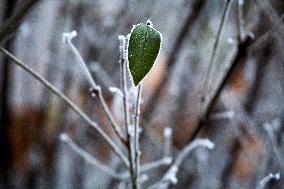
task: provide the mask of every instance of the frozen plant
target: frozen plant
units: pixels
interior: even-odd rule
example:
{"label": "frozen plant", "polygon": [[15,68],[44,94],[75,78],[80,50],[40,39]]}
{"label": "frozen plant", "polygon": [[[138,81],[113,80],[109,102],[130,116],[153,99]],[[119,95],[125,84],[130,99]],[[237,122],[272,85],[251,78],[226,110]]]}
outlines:
{"label": "frozen plant", "polygon": [[[214,144],[208,139],[197,139],[188,145],[174,158],[172,156],[171,144],[172,138],[172,129],[167,127],[164,131],[164,150],[162,158],[148,163],[141,164],[140,159],[141,153],[139,141],[139,137],[142,131],[139,125],[141,99],[143,78],[145,77],[153,65],[160,49],[161,35],[158,31],[154,29],[151,22],[147,20],[147,23],[134,26],[128,39],[120,34],[119,38],[120,44],[119,48],[120,53],[121,89],[110,87],[109,90],[116,95],[122,97],[123,101],[124,121],[124,126],[120,126],[116,121],[105,100],[101,88],[93,78],[86,63],[75,46],[72,41],[77,35],[76,31],[63,34],[63,41],[74,55],[80,68],[81,72],[86,78],[90,86],[90,95],[99,100],[116,136],[113,140],[101,127],[86,114],[72,101],[49,82],[35,71],[2,47],[1,50],[12,62],[19,66],[44,85],[62,100],[87,123],[98,132],[98,133],[111,148],[124,165],[125,171],[117,172],[109,166],[105,165],[74,142],[68,135],[64,133],[60,135],[60,140],[66,144],[86,161],[114,178],[120,180],[120,188],[131,186],[132,189],[140,189],[143,183],[148,180],[147,172],[162,166],[169,166],[168,170],[161,180],[152,186],[159,186],[177,183],[178,180],[176,176],[180,166],[187,156],[197,147],[204,147],[210,149],[214,149]],[[127,75],[129,70],[135,87],[128,88],[127,83]],[[140,68],[145,62],[147,65],[147,69]],[[129,100],[129,94],[136,97]],[[118,139],[121,145],[116,144]],[[145,36],[151,38],[145,40]],[[134,110],[130,112],[130,106]],[[129,67],[127,64],[129,59]]]}

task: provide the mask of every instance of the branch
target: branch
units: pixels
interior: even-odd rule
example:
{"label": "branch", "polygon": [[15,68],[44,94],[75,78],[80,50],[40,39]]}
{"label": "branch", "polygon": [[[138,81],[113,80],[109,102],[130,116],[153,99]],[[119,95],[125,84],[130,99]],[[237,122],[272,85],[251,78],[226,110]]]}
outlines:
{"label": "branch", "polygon": [[244,6],[244,0],[237,0],[236,5],[236,15],[237,13],[236,19],[237,35],[237,40],[240,41],[242,40],[242,35],[244,27],[244,22],[245,24],[243,12]]}
{"label": "branch", "polygon": [[106,141],[114,152],[123,162],[128,168],[129,166],[129,162],[122,152],[121,152],[119,148],[107,134],[98,126],[96,122],[92,121],[85,113],[66,96],[62,93],[53,85],[31,68],[18,59],[13,55],[2,47],[1,46],[0,50],[14,63],[23,69],[32,76],[40,82],[50,90],[57,96],[61,99],[75,112],[85,121],[99,133],[102,138]]}
{"label": "branch", "polygon": [[164,175],[162,179],[149,187],[148,189],[153,189],[160,188],[158,189],[166,188],[170,184],[176,184],[178,180],[177,181],[176,175],[179,169],[179,168],[186,158],[192,151],[198,147],[203,147],[211,150],[212,149],[215,147],[214,143],[212,142],[208,139],[196,139],[185,147],[184,148],[177,156],[174,161],[174,162],[168,170]]}
{"label": "branch", "polygon": [[118,37],[120,44],[119,48],[120,52],[120,58],[119,62],[121,66],[120,67],[121,74],[122,80],[121,82],[123,94],[123,100],[125,124],[126,133],[127,135],[126,144],[128,152],[128,158],[130,162],[129,172],[131,177],[131,182],[133,189],[137,189],[137,183],[135,169],[135,159],[134,148],[135,148],[133,143],[131,142],[133,138],[133,134],[130,130],[129,108],[127,85],[127,67],[126,48],[127,39],[124,35],[119,35]]}
{"label": "branch", "polygon": [[[64,133],[60,135],[60,140],[67,144],[68,146],[85,160],[94,166],[100,169],[104,172],[117,179],[124,180],[129,178],[129,172],[122,173],[118,173],[110,167],[107,166],[102,163],[97,159],[94,157],[89,153],[76,144],[67,134]],[[151,162],[141,165],[141,173],[149,171],[156,168],[164,165],[168,165],[172,162],[172,158],[167,157],[156,161]]]}
{"label": "branch", "polygon": [[272,174],[271,172],[270,174],[263,178],[260,182],[257,188],[258,189],[264,189],[267,184],[273,180],[279,180],[280,178],[280,173]]}
{"label": "branch", "polygon": [[236,66],[247,56],[247,50],[250,46],[252,41],[252,36],[248,35],[246,35],[243,41],[239,42],[236,51],[233,56],[230,63],[228,64],[229,66],[225,68],[224,73],[223,71],[223,76],[220,82],[217,86],[215,90],[211,93],[208,99],[209,99],[205,104],[203,110],[200,114],[200,117],[197,124],[197,127],[192,135],[189,139],[188,142],[192,141],[197,135],[203,126],[209,115],[212,109],[216,103],[220,95],[227,83],[227,82],[230,78],[230,77],[235,70]]}
{"label": "branch", "polygon": [[3,23],[0,27],[0,42],[1,42],[8,36],[17,28],[19,24],[22,20],[23,18],[28,12],[36,3],[40,1],[41,0],[27,0],[19,9],[19,10],[15,13]]}
{"label": "branch", "polygon": [[212,53],[209,61],[209,65],[204,75],[205,77],[203,80],[204,84],[202,86],[203,88],[201,102],[203,103],[205,100],[206,102],[206,97],[207,97],[209,92],[209,88],[210,82],[209,77],[212,70],[213,62],[214,62],[220,38],[222,29],[225,21],[226,15],[227,15],[229,11],[228,10],[231,0],[226,0],[224,9],[222,15],[220,19],[220,23],[218,29],[215,41],[213,47]]}
{"label": "branch", "polygon": [[[276,157],[277,162],[278,160],[278,164],[279,166],[281,171],[280,171],[283,175],[284,171],[284,167],[283,163],[284,161],[283,152],[281,148],[278,148],[279,144],[278,145],[277,139],[273,131],[273,123],[264,123],[264,125],[263,126],[267,133],[269,141],[270,141],[270,145],[272,146],[272,149]],[[278,124],[280,123],[275,123]]]}
{"label": "branch", "polygon": [[[123,100],[125,124],[126,133],[128,136],[129,139],[129,128],[130,124],[129,113],[128,94],[127,89],[127,64],[126,51],[126,47],[127,39],[125,36],[121,35],[118,36],[118,37],[120,44],[119,49],[120,53],[120,57],[119,61],[120,65],[121,77],[122,79],[121,84],[123,95]],[[128,138],[127,140],[129,140]]]}
{"label": "branch", "polygon": [[134,158],[135,162],[136,180],[137,188],[140,188],[138,181],[140,180],[140,156],[141,154],[139,144],[139,125],[140,107],[141,100],[142,88],[142,82],[138,87],[137,99],[136,100],[134,123],[134,152],[135,156]]}
{"label": "branch", "polygon": [[141,173],[143,173],[159,167],[165,165],[170,165],[172,162],[172,158],[170,157],[165,157],[159,160],[143,164],[142,166],[141,164],[141,170],[140,168]]}
{"label": "branch", "polygon": [[[154,161],[146,163],[141,165],[140,174],[141,172],[140,180],[142,179],[141,177],[146,174],[141,174],[147,172],[162,166],[166,166],[171,164],[172,162],[172,158],[170,157],[164,157],[164,158]],[[129,170],[128,172],[122,173],[120,174],[122,178],[126,179],[129,178]]]}
{"label": "branch", "polygon": [[164,153],[163,156],[166,157],[171,156],[172,154],[171,145],[172,147],[172,128],[168,127],[167,126],[164,130],[164,138],[163,153]]}
{"label": "branch", "polygon": [[74,54],[83,71],[86,75],[86,77],[89,83],[92,88],[92,92],[97,95],[98,95],[99,99],[100,102],[103,107],[103,109],[108,118],[115,133],[121,141],[124,145],[125,143],[125,139],[120,129],[120,128],[114,119],[114,118],[109,109],[106,103],[102,93],[101,87],[98,85],[96,83],[92,77],[92,76],[85,62],[80,54],[77,49],[72,42],[72,39],[77,36],[77,32],[75,31],[73,31],[69,33],[63,33],[63,41],[66,42]]}
{"label": "branch", "polygon": [[230,120],[235,117],[235,111],[231,110],[225,110],[227,111],[219,112],[218,112],[214,114],[210,115],[210,117],[208,118],[215,120],[229,119]]}
{"label": "branch", "polygon": [[68,135],[63,133],[63,134],[60,135],[60,139],[64,142],[73,150],[82,157],[82,158],[96,167],[100,169],[104,172],[109,174],[111,176],[118,179],[125,179],[122,174],[116,173],[116,171],[112,169],[112,168],[105,165],[95,158],[90,154],[86,151],[84,150],[75,143]]}

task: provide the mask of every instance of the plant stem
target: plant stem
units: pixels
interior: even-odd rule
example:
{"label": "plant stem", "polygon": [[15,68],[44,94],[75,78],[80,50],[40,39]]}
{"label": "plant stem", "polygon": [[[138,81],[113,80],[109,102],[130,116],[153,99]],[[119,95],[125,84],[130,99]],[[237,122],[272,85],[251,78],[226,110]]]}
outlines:
{"label": "plant stem", "polygon": [[135,180],[138,189],[140,188],[139,180],[140,174],[140,155],[139,138],[139,125],[140,107],[141,100],[142,88],[142,83],[138,85],[138,90],[135,109],[134,125],[134,145],[135,163],[135,167],[136,175],[135,173],[136,178],[136,182]]}
{"label": "plant stem", "polygon": [[[220,25],[219,25],[215,41],[213,47],[212,53],[209,61],[209,65],[204,75],[205,77],[204,81],[203,79],[204,84],[202,85],[203,89],[202,92],[202,96],[201,101],[203,105],[204,101],[206,102],[207,99],[206,98],[208,95],[209,91],[210,79],[209,81],[210,74],[212,70],[213,62],[214,62],[220,38],[222,29],[225,21],[226,16],[228,12],[228,10],[231,0],[226,0],[224,9],[222,15],[220,19]],[[203,106],[200,107],[203,108]]]}
{"label": "plant stem", "polygon": [[128,157],[130,164],[129,170],[132,188],[137,189],[135,173],[135,165],[134,150],[133,141],[133,137],[130,128],[129,109],[128,99],[127,80],[127,60],[125,51],[126,49],[126,42],[127,38],[124,36],[120,35],[119,38],[121,44],[120,45],[120,60],[121,68],[122,84],[123,100],[124,112],[125,126],[127,138],[126,140],[126,144],[128,152]]}
{"label": "plant stem", "polygon": [[117,179],[121,179],[119,180],[125,179],[124,175],[118,173],[110,167],[104,164],[94,157],[89,153],[83,149],[72,140],[68,135],[63,133],[63,134],[60,135],[60,139],[65,143],[74,151],[79,155],[85,160],[90,163],[104,172]]}
{"label": "plant stem", "polygon": [[[120,36],[119,39],[121,44],[120,47],[120,63],[121,67],[120,72],[121,70],[122,84],[121,82],[123,94],[123,98],[124,114],[126,134],[128,135],[129,134],[129,127],[130,123],[129,114],[128,94],[127,85],[127,62],[125,53],[126,47],[126,37],[124,36]],[[127,138],[127,140],[129,140],[129,136]]]}
{"label": "plant stem", "polygon": [[179,152],[175,159],[173,163],[170,167],[166,172],[162,178],[162,179],[152,185],[147,188],[149,189],[164,188],[168,188],[169,184],[176,184],[178,180],[177,181],[176,175],[181,165],[189,154],[194,150],[199,147],[203,147],[208,149],[211,150],[215,147],[215,144],[208,139],[195,139],[194,141],[190,143],[182,149],[183,150]]}
{"label": "plant stem", "polygon": [[262,179],[259,184],[257,188],[258,189],[264,189],[265,187],[270,181],[275,180],[279,180],[280,178],[280,173],[273,174],[271,173],[269,174]]}
{"label": "plant stem", "polygon": [[74,45],[71,40],[76,36],[76,33],[73,37],[71,34],[73,33],[70,33],[70,35],[67,34],[67,43],[71,49],[78,61],[82,69],[86,75],[87,79],[89,83],[92,88],[92,92],[97,95],[105,113],[107,116],[108,120],[109,120],[114,131],[117,136],[124,145],[126,142],[125,138],[122,133],[119,126],[118,125],[114,119],[114,118],[109,109],[106,103],[102,93],[101,87],[97,85],[92,76],[85,62],[75,46]]}

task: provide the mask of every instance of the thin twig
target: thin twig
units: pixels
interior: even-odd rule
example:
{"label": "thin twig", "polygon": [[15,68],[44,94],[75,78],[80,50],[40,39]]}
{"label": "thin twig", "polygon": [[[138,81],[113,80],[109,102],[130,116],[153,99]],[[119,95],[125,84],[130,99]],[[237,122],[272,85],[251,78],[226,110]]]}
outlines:
{"label": "thin twig", "polygon": [[[125,124],[126,134],[129,135],[129,128],[130,124],[129,113],[128,96],[127,85],[127,66],[126,49],[127,38],[125,36],[121,35],[118,38],[120,42],[119,51],[120,49],[120,58],[119,62],[121,66],[121,74],[122,80],[121,82],[123,94],[123,100]],[[129,140],[128,138],[127,140]]]}
{"label": "thin twig", "polygon": [[171,149],[172,143],[172,128],[168,127],[167,126],[164,130],[164,143],[163,147],[164,145],[163,152],[164,153],[163,156],[166,157],[173,155],[170,153],[172,153]]}
{"label": "thin twig", "polygon": [[98,126],[96,122],[92,121],[85,113],[66,96],[62,93],[53,85],[45,79],[39,74],[20,60],[13,55],[2,47],[0,49],[11,61],[12,62],[19,66],[36,79],[49,89],[57,96],[61,99],[75,112],[85,121],[98,132],[101,136],[118,156],[128,168],[130,164],[128,160],[120,150],[119,148],[107,134]]}
{"label": "thin twig", "polygon": [[255,189],[264,189],[267,184],[273,180],[279,180],[280,178],[280,173],[272,174],[271,172],[270,174],[264,177],[260,182],[257,188]]}
{"label": "thin twig", "polygon": [[[72,140],[67,134],[63,133],[60,135],[60,139],[64,142],[73,150],[85,160],[90,163],[96,167],[100,169],[111,176],[117,179],[124,180],[129,178],[129,173],[128,171],[124,173],[118,173],[110,167],[106,165],[105,165],[85,150],[83,149]],[[142,166],[141,164],[141,173],[147,172],[154,169],[164,165],[168,165],[172,163],[172,158],[168,157],[165,157],[165,158],[155,161],[143,164]]]}
{"label": "thin twig", "polygon": [[124,65],[123,61],[125,61],[126,57],[125,53],[126,43],[126,37],[124,35],[120,35],[118,36],[119,44],[119,60],[120,76],[120,87],[123,91],[124,86],[123,83],[123,73]]}
{"label": "thin twig", "polygon": [[283,19],[279,17],[276,10],[272,7],[270,2],[266,0],[254,0],[255,3],[258,8],[263,11],[270,20],[273,25],[277,25],[276,30],[282,37],[284,34],[284,25],[282,20]]}
{"label": "thin twig", "polygon": [[[251,45],[250,49],[257,50],[259,50],[257,49],[263,47],[263,43],[267,41],[271,35],[272,34],[274,34],[278,29],[279,31],[278,27],[280,27],[280,26],[274,23],[273,23],[272,27],[256,39],[252,45]],[[284,14],[282,14],[280,18],[282,21],[284,18]]]}
{"label": "thin twig", "polygon": [[15,30],[21,21],[24,17],[34,5],[40,1],[41,0],[27,0],[15,14],[14,14],[0,26],[0,42],[1,42]]}
{"label": "thin twig", "polygon": [[72,42],[72,39],[77,36],[76,30],[72,32],[63,34],[63,38],[71,49],[79,63],[83,71],[86,75],[86,77],[89,83],[92,88],[92,92],[93,92],[97,95],[105,113],[110,122],[112,127],[116,134],[123,144],[125,144],[125,138],[121,131],[119,126],[116,122],[107,105],[103,96],[101,88],[99,85],[97,85],[92,76],[85,62],[80,54],[77,49]]}
{"label": "thin twig", "polygon": [[237,0],[236,3],[236,14],[237,14],[236,18],[237,40],[240,41],[242,40],[242,36],[244,36],[242,34],[244,27],[243,9],[244,4],[244,0]]}
{"label": "thin twig", "polygon": [[[172,158],[170,157],[164,157],[164,158],[154,161],[143,164],[139,167],[141,167],[140,174],[141,172],[140,181],[143,174],[142,173],[148,172],[154,169],[158,168],[162,166],[167,166],[171,164],[172,162]],[[121,173],[121,177],[125,179],[129,178],[129,171],[128,171],[124,173]]]}
{"label": "thin twig", "polygon": [[235,70],[236,66],[247,56],[247,50],[250,46],[252,42],[252,38],[250,35],[246,35],[243,40],[239,43],[238,42],[237,48],[228,65],[225,69],[224,69],[222,78],[216,88],[210,95],[209,99],[205,104],[203,110],[200,114],[200,117],[197,124],[197,127],[194,132],[189,139],[188,142],[192,141],[197,135],[205,123],[211,111],[218,99],[221,93],[226,85],[228,80],[229,80],[231,75]]}
{"label": "thin twig", "polygon": [[215,144],[208,139],[196,139],[185,147],[183,149],[177,156],[174,161],[174,162],[168,170],[164,175],[162,179],[149,187],[148,189],[153,189],[160,188],[158,189],[168,188],[166,187],[170,184],[176,184],[177,182],[177,180],[176,175],[179,169],[179,168],[184,161],[187,156],[195,149],[198,147],[204,147],[209,149],[213,149]]}
{"label": "thin twig", "polygon": [[137,187],[138,189],[140,188],[140,184],[138,182],[140,179],[140,154],[139,139],[139,125],[140,107],[141,100],[142,88],[142,83],[139,85],[138,86],[137,99],[136,99],[134,123],[134,151],[135,156],[134,158],[135,162],[136,180]]}
{"label": "thin twig", "polygon": [[[208,68],[207,68],[205,73],[204,76],[205,77],[203,80],[204,84],[202,85],[203,89],[202,92],[202,96],[201,101],[202,103],[207,100],[208,94],[209,93],[210,79],[209,81],[210,74],[212,71],[213,62],[214,62],[216,55],[217,49],[219,42],[221,34],[222,29],[226,18],[229,11],[229,7],[231,0],[226,0],[224,9],[222,15],[220,19],[220,23],[218,29],[215,41],[214,43],[212,52],[210,57],[209,64]],[[200,107],[203,108],[203,106]]]}
{"label": "thin twig", "polygon": [[284,174],[284,164],[283,166],[284,159],[283,152],[281,148],[278,148],[279,145],[278,144],[277,139],[273,131],[273,125],[270,123],[266,123],[263,125],[267,133],[268,138],[270,142],[270,144],[272,147],[274,153],[276,157],[277,162],[278,160],[278,166],[279,164],[281,174]]}
{"label": "thin twig", "polygon": [[215,113],[209,116],[211,117],[208,118],[212,119],[217,120],[223,119],[227,119],[230,120],[235,117],[235,112],[232,110],[225,110],[227,111],[219,112]]}
{"label": "thin twig", "polygon": [[124,175],[118,173],[110,167],[109,167],[106,165],[105,165],[86,151],[77,145],[68,135],[63,133],[63,134],[60,135],[60,139],[64,142],[73,150],[78,154],[85,160],[90,163],[104,172],[117,179],[124,179],[126,178],[122,176]]}
{"label": "thin twig", "polygon": [[126,139],[126,144],[128,152],[128,157],[130,164],[129,171],[131,178],[131,184],[133,189],[137,189],[135,173],[135,161],[134,156],[136,155],[132,152],[134,152],[133,139],[133,134],[130,128],[129,109],[128,99],[127,80],[127,64],[126,49],[126,45],[127,39],[125,36],[121,35],[118,38],[120,42],[120,49],[119,47],[120,53],[120,59],[119,61],[121,65],[122,86],[123,96],[124,115],[125,121],[125,126],[127,138]]}
{"label": "thin twig", "polygon": [[147,163],[141,165],[140,172],[141,173],[142,173],[152,170],[161,166],[168,165],[170,165],[172,162],[172,158],[170,157],[165,157],[159,160]]}

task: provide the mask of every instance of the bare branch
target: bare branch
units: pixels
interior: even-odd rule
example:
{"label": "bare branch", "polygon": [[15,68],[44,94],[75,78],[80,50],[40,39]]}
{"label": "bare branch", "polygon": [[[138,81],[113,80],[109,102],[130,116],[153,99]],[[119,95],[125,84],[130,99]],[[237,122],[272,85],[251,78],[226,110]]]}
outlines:
{"label": "bare branch", "polygon": [[[203,88],[201,101],[202,103],[207,100],[208,94],[209,93],[210,79],[209,81],[210,74],[212,70],[213,62],[214,62],[220,38],[222,29],[226,18],[229,11],[229,7],[231,0],[226,0],[224,9],[222,15],[220,19],[220,23],[218,29],[215,41],[213,47],[212,53],[209,61],[209,65],[204,75],[205,77],[203,80],[204,84],[202,86]],[[203,108],[203,106],[200,107]]]}
{"label": "bare branch", "polygon": [[[85,160],[90,163],[94,166],[100,169],[111,176],[117,179],[124,180],[129,178],[129,172],[122,173],[118,173],[110,167],[106,165],[105,165],[89,153],[76,144],[67,134],[63,133],[60,135],[60,139],[65,143],[74,151],[79,155]],[[156,168],[164,165],[168,165],[172,162],[172,158],[167,157],[156,161],[151,162],[141,165],[141,173],[149,171]],[[142,179],[142,174],[140,179],[141,181]]]}
{"label": "bare branch", "polygon": [[72,39],[77,36],[77,35],[76,31],[71,31],[73,32],[63,34],[63,38],[64,42],[66,42],[71,49],[79,63],[83,71],[86,75],[87,79],[89,83],[92,88],[92,92],[94,92],[94,94],[98,95],[99,99],[100,102],[106,115],[110,122],[112,127],[116,134],[123,144],[125,144],[125,138],[120,129],[120,128],[114,119],[114,118],[109,109],[106,103],[101,90],[101,87],[98,85],[96,83],[92,77],[92,76],[85,62],[80,54],[77,49],[72,42]]}
{"label": "bare branch", "polygon": [[[120,51],[120,57],[119,62],[121,66],[121,73],[122,81],[121,86],[122,84],[123,98],[124,111],[125,119],[125,127],[127,135],[129,135],[129,124],[130,126],[129,111],[128,97],[127,86],[127,64],[126,51],[126,47],[127,39],[125,36],[121,35],[120,34],[118,38],[120,43],[119,49]],[[127,140],[129,140],[128,138]]]}
{"label": "bare branch", "polygon": [[138,84],[138,90],[136,102],[135,108],[134,127],[134,152],[135,156],[134,158],[135,162],[136,180],[137,187],[138,189],[140,188],[140,184],[138,182],[140,179],[140,153],[141,155],[139,144],[139,125],[140,107],[141,100],[142,88],[142,82],[139,86]]}
{"label": "bare branch", "polygon": [[27,0],[19,9],[18,11],[7,20],[0,26],[0,42],[1,42],[8,36],[16,29],[23,18],[35,4],[39,2],[41,0]]}
{"label": "bare branch", "polygon": [[172,150],[171,152],[172,140],[172,128],[168,127],[167,126],[164,130],[164,143],[163,148],[164,146],[163,150],[164,156],[165,157],[171,156]]}
{"label": "bare branch", "polygon": [[184,148],[177,156],[174,161],[174,162],[168,170],[164,175],[162,179],[156,183],[150,186],[148,189],[153,189],[160,188],[158,189],[168,188],[166,187],[170,184],[176,184],[177,182],[177,180],[176,175],[179,169],[179,168],[184,161],[187,156],[195,149],[198,147],[204,147],[208,149],[213,149],[215,146],[213,142],[212,142],[208,139],[196,139],[185,147]]}
{"label": "bare branch", "polygon": [[270,181],[275,180],[279,180],[280,178],[280,173],[272,174],[271,172],[270,174],[263,178],[260,182],[257,188],[258,189],[264,189],[265,187]]}
{"label": "bare branch", "polygon": [[168,165],[170,165],[172,162],[172,158],[170,157],[165,157],[159,160],[147,163],[146,163],[142,165],[141,166],[140,172],[142,173],[152,170],[161,166]]}
{"label": "bare branch", "polygon": [[283,166],[284,159],[283,152],[281,148],[278,148],[279,145],[278,145],[276,137],[273,131],[273,124],[271,123],[264,123],[264,126],[263,124],[265,131],[266,129],[267,134],[270,144],[271,145],[277,161],[278,161],[278,164],[280,168],[280,171],[283,175],[284,171],[284,164]]}
{"label": "bare branch", "polygon": [[111,176],[118,179],[125,179],[122,174],[116,173],[116,171],[112,169],[112,168],[105,165],[98,160],[86,151],[84,150],[75,143],[68,135],[63,133],[63,134],[60,135],[60,139],[64,142],[73,150],[88,162],[95,166],[96,167],[107,173]]}
{"label": "bare branch", "polygon": [[[141,177],[146,174],[141,174],[147,172],[162,166],[166,166],[171,164],[172,162],[172,158],[170,157],[164,157],[164,158],[151,162],[146,163],[141,165],[141,169],[140,171],[141,175],[139,180],[144,180]],[[128,171],[124,173],[122,173],[120,174],[123,179],[128,179],[129,177],[129,171]]]}
{"label": "bare branch", "polygon": [[228,110],[223,112],[218,112],[214,114],[210,115],[210,119],[216,119],[214,120],[218,119],[216,120],[223,119],[229,119],[229,120],[235,117],[235,112],[232,110]]}
{"label": "bare branch", "polygon": [[134,144],[133,135],[130,129],[130,123],[128,98],[127,81],[127,66],[126,49],[127,39],[124,35],[119,35],[118,37],[120,44],[119,48],[120,52],[120,58],[119,62],[121,66],[121,74],[122,80],[121,82],[123,94],[123,101],[125,121],[125,126],[127,137],[126,142],[128,153],[128,158],[130,162],[129,172],[131,177],[131,182],[133,189],[137,189],[137,184],[140,185],[136,182],[135,159],[134,148],[135,148]]}
{"label": "bare branch", "polygon": [[197,124],[198,125],[191,137],[189,138],[188,142],[192,141],[197,135],[203,126],[209,115],[213,107],[217,101],[222,91],[226,85],[231,75],[235,70],[236,66],[247,56],[247,50],[250,46],[252,41],[252,37],[250,35],[246,35],[243,41],[242,41],[238,43],[237,48],[230,62],[226,68],[224,69],[222,78],[218,84],[216,88],[210,95],[208,99],[205,103],[203,110],[200,114],[200,116],[199,120]]}
{"label": "bare branch", "polygon": [[107,134],[98,126],[96,122],[92,121],[85,113],[66,96],[62,93],[53,85],[45,79],[35,71],[13,55],[2,47],[0,49],[11,61],[12,62],[19,66],[36,79],[40,82],[50,90],[57,96],[61,99],[75,112],[85,121],[99,133],[100,135],[107,143],[123,162],[129,168],[130,164],[128,160],[120,150],[119,148]]}

